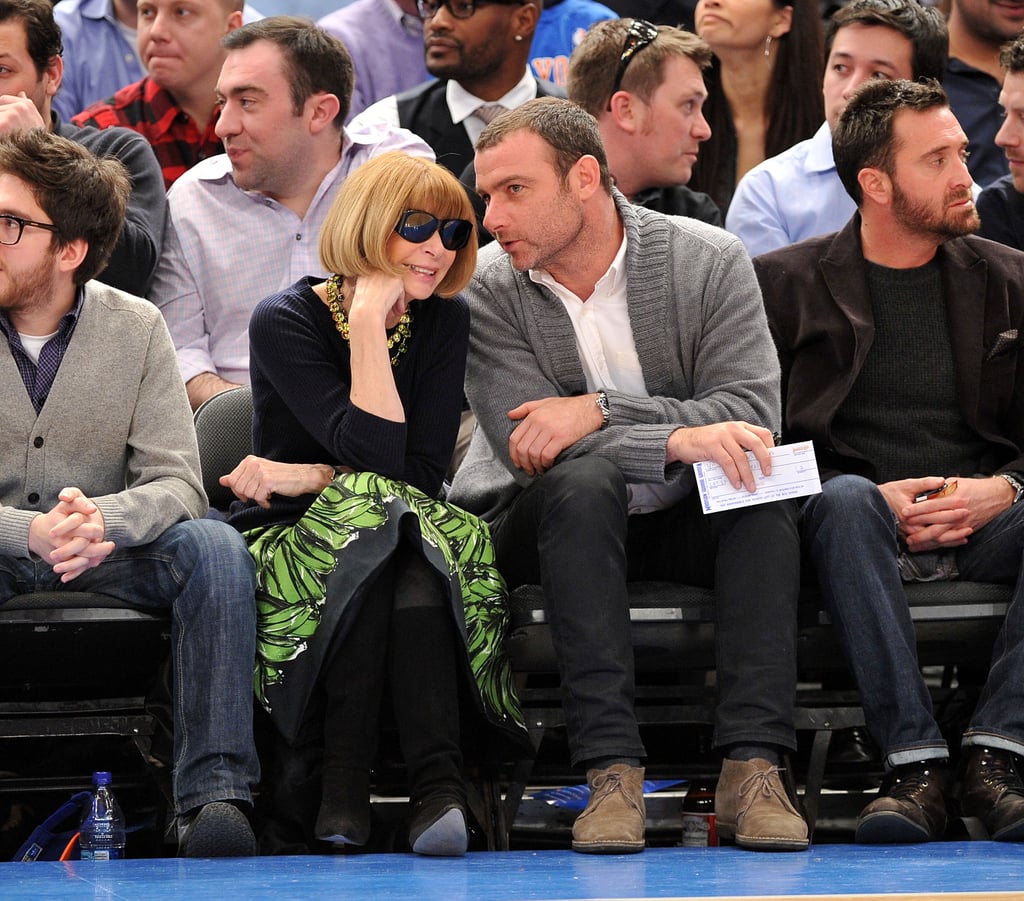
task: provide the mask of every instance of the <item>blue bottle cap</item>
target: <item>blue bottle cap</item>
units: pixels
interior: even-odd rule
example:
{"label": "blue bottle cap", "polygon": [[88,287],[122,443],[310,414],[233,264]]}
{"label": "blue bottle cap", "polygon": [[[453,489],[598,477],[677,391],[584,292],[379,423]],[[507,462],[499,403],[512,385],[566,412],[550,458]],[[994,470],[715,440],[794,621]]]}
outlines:
{"label": "blue bottle cap", "polygon": [[98,771],[93,773],[93,782],[95,786],[110,785],[112,781],[112,777],[110,771]]}

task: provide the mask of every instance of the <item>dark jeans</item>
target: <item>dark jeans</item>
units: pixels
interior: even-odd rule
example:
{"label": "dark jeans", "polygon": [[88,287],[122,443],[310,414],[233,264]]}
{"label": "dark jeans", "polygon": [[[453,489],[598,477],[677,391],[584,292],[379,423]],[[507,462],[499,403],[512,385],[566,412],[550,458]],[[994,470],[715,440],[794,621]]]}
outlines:
{"label": "dark jeans", "polygon": [[660,579],[716,587],[717,704],[715,744],[772,744],[794,749],[793,709],[796,677],[796,608],[799,585],[799,545],[794,504],[766,504],[704,517],[694,496],[667,510],[631,517],[627,515],[627,489],[616,465],[595,456],[562,462],[522,491],[492,527],[498,565],[511,586],[538,583],[543,587],[559,667],[572,763],[604,757],[644,757],[633,709],[634,681],[627,581]]}
{"label": "dark jeans", "polygon": [[[858,684],[867,722],[891,766],[947,756],[947,747],[932,713],[931,699],[918,667],[914,627],[903,591],[897,560],[897,519],[874,484],[863,477],[845,475],[828,480],[821,494],[809,499],[803,510],[804,543],[813,563],[827,609],[845,649]],[[1024,503],[1005,511],[976,533],[955,553],[960,579],[1016,585],[1012,601],[994,647],[989,677],[963,741],[965,745],[985,745],[1024,754],[1024,580],[1020,579],[1024,546]]]}

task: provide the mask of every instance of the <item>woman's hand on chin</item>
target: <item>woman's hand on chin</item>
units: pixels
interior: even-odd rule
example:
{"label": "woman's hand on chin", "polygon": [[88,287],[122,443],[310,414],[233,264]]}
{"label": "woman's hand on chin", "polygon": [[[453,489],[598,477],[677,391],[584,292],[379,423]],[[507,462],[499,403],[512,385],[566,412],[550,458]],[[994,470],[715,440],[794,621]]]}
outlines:
{"label": "woman's hand on chin", "polygon": [[357,281],[348,314],[350,325],[357,327],[364,322],[367,324],[384,323],[386,328],[393,327],[407,308],[403,279],[389,273],[378,272],[360,277]]}

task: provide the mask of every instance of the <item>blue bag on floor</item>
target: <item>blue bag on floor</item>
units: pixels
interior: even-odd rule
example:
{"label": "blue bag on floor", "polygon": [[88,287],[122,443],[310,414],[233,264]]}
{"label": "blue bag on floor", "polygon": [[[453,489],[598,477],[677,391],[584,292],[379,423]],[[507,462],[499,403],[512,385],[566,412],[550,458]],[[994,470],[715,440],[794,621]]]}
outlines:
{"label": "blue bag on floor", "polygon": [[[64,859],[79,859],[77,844],[77,835],[81,821],[91,808],[91,792],[83,791],[75,794],[35,829],[14,856],[13,861],[34,861],[38,860],[53,861]],[[65,857],[65,852],[74,840],[75,847],[72,852]]]}

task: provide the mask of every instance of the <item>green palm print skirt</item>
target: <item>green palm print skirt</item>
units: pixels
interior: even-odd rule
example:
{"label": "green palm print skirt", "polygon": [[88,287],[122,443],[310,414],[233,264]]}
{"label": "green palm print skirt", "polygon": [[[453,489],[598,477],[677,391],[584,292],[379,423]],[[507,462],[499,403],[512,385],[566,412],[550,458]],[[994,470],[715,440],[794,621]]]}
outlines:
{"label": "green palm print skirt", "polygon": [[286,739],[294,741],[323,666],[344,638],[345,625],[353,617],[344,615],[366,583],[374,578],[402,541],[412,541],[422,549],[423,558],[448,582],[452,611],[464,643],[480,709],[490,723],[520,739],[526,732],[503,646],[509,618],[505,583],[494,565],[494,553],[487,524],[459,508],[431,498],[405,483],[366,472],[338,475],[295,524],[277,524],[244,533],[257,570],[257,654],[254,693]]}

